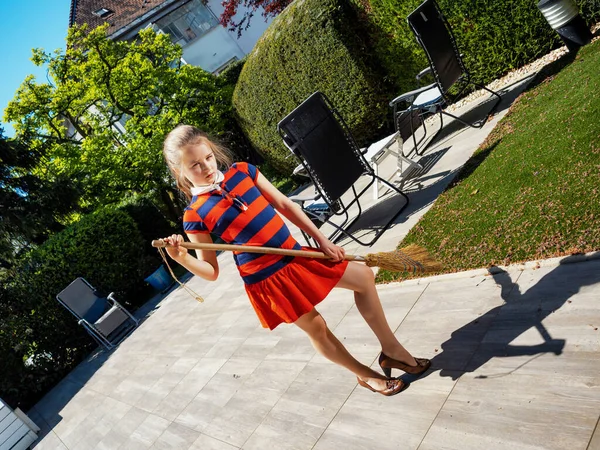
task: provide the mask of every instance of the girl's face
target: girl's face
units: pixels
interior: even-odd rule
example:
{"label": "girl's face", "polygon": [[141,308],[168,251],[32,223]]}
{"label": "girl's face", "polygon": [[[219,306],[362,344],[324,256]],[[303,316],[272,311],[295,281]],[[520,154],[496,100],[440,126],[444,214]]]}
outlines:
{"label": "girl's face", "polygon": [[182,161],[182,167],[183,175],[195,186],[199,186],[212,184],[216,178],[218,168],[215,156],[211,148],[204,142],[199,144],[189,145],[183,148]]}

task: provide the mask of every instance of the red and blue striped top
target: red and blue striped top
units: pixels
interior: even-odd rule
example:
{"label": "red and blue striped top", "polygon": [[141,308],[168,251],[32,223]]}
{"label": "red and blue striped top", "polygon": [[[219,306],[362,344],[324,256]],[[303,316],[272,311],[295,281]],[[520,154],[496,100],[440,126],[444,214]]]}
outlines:
{"label": "red and blue striped top", "polygon": [[[238,162],[233,164],[224,174],[224,179],[220,184],[221,191],[216,190],[191,197],[191,202],[185,210],[183,220],[184,229],[187,234],[202,233],[212,233],[230,244],[246,245],[294,249],[302,248],[294,238],[280,216],[261,193],[255,183],[258,176],[258,169],[251,164]],[[234,252],[234,259],[245,284],[252,284],[264,280],[284,267],[294,259],[290,256],[269,255],[241,252]]]}

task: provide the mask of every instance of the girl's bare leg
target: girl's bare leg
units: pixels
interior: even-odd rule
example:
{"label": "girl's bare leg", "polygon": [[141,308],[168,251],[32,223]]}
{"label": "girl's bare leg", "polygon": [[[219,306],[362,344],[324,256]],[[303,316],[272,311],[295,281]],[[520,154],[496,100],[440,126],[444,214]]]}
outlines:
{"label": "girl's bare leg", "polygon": [[312,311],[303,315],[294,323],[301,329],[306,332],[315,350],[326,358],[335,363],[346,368],[377,390],[382,390],[386,388],[385,380],[385,376],[360,363],[352,356],[338,339],[331,332],[322,316],[318,313],[315,308]]}
{"label": "girl's bare leg", "polygon": [[336,287],[346,288],[354,291],[355,301],[357,308],[369,326],[373,331],[381,344],[382,350],[387,356],[413,366],[417,364],[413,357],[399,342],[390,328],[384,313],[374,282],[374,273],[370,268],[360,263],[350,262],[344,274],[338,283]]}

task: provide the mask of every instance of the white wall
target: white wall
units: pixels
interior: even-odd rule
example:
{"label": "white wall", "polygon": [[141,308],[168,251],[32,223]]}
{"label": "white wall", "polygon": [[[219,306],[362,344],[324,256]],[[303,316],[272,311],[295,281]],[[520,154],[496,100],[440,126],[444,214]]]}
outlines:
{"label": "white wall", "polygon": [[228,33],[223,27],[219,25],[211,30],[200,38],[193,42],[183,48],[183,58],[186,63],[200,67],[209,72],[213,72],[232,58],[236,57],[241,60],[245,54],[233,38],[232,40]]}
{"label": "white wall", "polygon": [[[254,12],[254,15],[251,20],[251,25],[247,30],[243,31],[241,37],[237,39],[237,32],[226,31],[231,38],[236,41],[239,46],[244,53],[247,54],[252,50],[255,44],[263,33],[267,28],[272,20],[270,17],[266,23],[262,15],[263,9],[261,8]],[[208,0],[208,6],[218,19],[224,10],[223,6],[221,4],[222,0]],[[250,9],[240,5],[237,13],[234,17],[234,21],[239,21],[243,17],[243,13]]]}

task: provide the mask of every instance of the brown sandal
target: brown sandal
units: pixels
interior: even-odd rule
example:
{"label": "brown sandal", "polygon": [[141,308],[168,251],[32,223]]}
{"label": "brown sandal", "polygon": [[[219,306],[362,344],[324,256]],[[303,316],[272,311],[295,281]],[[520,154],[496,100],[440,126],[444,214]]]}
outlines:
{"label": "brown sandal", "polygon": [[372,387],[367,383],[358,377],[357,378],[358,384],[368,389],[373,392],[379,393],[386,396],[391,396],[396,394],[402,391],[408,387],[408,383],[407,383],[400,379],[394,378],[386,380],[386,388],[382,390],[377,390]]}
{"label": "brown sandal", "polygon": [[431,365],[431,361],[427,359],[423,358],[414,358],[418,365],[414,366],[411,366],[407,364],[389,357],[382,352],[380,353],[379,360],[379,364],[383,371],[387,377],[391,377],[391,369],[395,368],[403,371],[407,373],[415,375],[419,375],[425,372]]}

